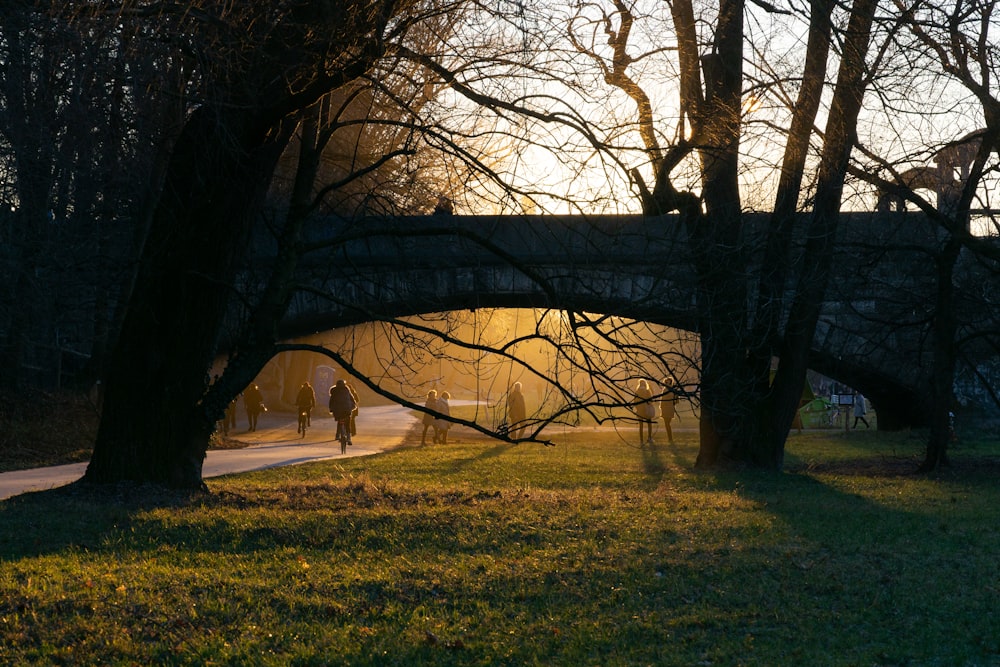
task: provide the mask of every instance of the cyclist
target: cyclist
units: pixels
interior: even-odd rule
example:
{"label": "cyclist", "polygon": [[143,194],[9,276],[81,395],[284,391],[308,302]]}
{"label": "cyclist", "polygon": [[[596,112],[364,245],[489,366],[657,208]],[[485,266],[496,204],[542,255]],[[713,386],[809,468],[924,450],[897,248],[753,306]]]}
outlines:
{"label": "cyclist", "polygon": [[307,381],[302,383],[296,398],[296,403],[301,422],[301,415],[305,414],[305,423],[299,425],[299,432],[304,433],[306,426],[311,426],[311,411],[316,403],[315,393],[310,383]]}
{"label": "cyclist", "polygon": [[339,438],[341,429],[346,429],[346,444],[351,445],[350,426],[350,421],[353,413],[357,406],[357,402],[343,379],[339,379],[336,383],[330,390],[329,405],[329,410],[336,420],[338,424],[338,436]]}

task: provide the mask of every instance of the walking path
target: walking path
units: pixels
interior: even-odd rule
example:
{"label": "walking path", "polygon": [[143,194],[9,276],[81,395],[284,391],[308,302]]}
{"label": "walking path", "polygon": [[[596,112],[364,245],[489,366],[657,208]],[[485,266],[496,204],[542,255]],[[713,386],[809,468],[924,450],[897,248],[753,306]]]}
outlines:
{"label": "walking path", "polygon": [[[363,407],[357,419],[358,432],[346,454],[340,454],[340,444],[335,440],[336,422],[324,410],[317,408],[316,412],[325,413],[313,417],[311,426],[304,437],[297,433],[297,416],[290,413],[264,413],[258,423],[258,430],[254,432],[245,431],[246,415],[237,416],[241,427],[231,433],[232,438],[248,444],[244,449],[208,450],[203,469],[204,478],[326,459],[375,454],[399,446],[418,420],[409,409],[396,405]],[[0,500],[27,492],[50,489],[77,481],[85,474],[87,462],[0,473]]]}

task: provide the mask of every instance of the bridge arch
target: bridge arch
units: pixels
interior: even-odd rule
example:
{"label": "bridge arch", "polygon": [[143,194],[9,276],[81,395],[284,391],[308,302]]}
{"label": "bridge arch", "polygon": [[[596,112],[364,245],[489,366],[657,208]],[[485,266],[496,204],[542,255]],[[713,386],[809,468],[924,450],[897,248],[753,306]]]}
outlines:
{"label": "bridge arch", "polygon": [[[338,219],[314,231],[313,250],[301,264],[299,279],[303,287],[296,294],[281,328],[282,337],[290,338],[336,328],[420,314],[484,308],[537,308],[606,314],[696,332],[695,281],[685,236],[676,216],[653,216],[428,216],[366,220],[358,226]],[[936,242],[934,227],[922,216],[907,214],[884,216],[869,213],[843,216],[843,237],[835,264],[840,268],[836,282],[830,286],[811,356],[811,369],[863,392],[876,405],[882,426],[922,425],[925,413],[924,396],[929,371],[924,332],[917,316],[910,332],[900,326],[901,315],[924,309],[931,285],[925,266]],[[891,311],[866,312],[866,304],[884,302],[890,295]],[[748,216],[748,229],[765,222],[766,216]],[[747,244],[760,240],[748,233]]]}
{"label": "bridge arch", "polygon": [[[953,142],[948,143],[934,153],[932,159],[933,165],[918,165],[901,172],[896,179],[902,186],[910,190],[926,190],[934,193],[938,210],[945,212],[953,212],[957,204],[970,173],[971,167],[980,149],[986,130],[981,129],[972,132]],[[906,201],[900,193],[879,189],[877,193],[876,210],[883,213],[891,211],[906,211]]]}

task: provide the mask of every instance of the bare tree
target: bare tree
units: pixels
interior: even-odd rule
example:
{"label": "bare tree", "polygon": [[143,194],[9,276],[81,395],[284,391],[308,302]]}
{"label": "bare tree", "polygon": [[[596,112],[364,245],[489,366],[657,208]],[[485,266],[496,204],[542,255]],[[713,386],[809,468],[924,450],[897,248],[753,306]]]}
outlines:
{"label": "bare tree", "polygon": [[[833,26],[832,4],[816,1],[809,6],[807,51],[797,100],[792,108],[765,259],[753,331],[744,305],[748,297],[748,257],[743,250],[745,240],[739,178],[739,160],[745,92],[743,2],[719,2],[705,19],[699,18],[691,2],[673,2],[671,8],[680,112],[671,145],[661,149],[648,96],[628,74],[628,67],[639,59],[629,54],[629,39],[635,18],[634,3],[618,2],[599,21],[612,52],[603,59],[592,44],[571,36],[575,48],[598,62],[608,83],[624,90],[636,105],[638,131],[655,176],[651,192],[636,169],[632,171],[647,214],[679,210],[695,253],[694,262],[699,278],[700,330],[702,341],[702,446],[698,464],[711,465],[731,458],[769,467],[781,466],[784,440],[799,404],[810,346],[830,266],[845,173],[867,77],[865,66],[875,3],[856,3],[844,32],[839,77],[830,102],[830,119],[825,133],[812,217],[799,285],[784,331],[779,329],[791,250],[792,224],[802,202],[798,198],[824,82]],[[701,182],[690,191],[675,186],[673,171],[691,155],[698,155]],[[773,386],[770,381],[771,361],[782,339],[779,366]],[[698,34],[710,34],[710,42],[702,47]],[[763,97],[766,88],[753,93]]]}
{"label": "bare tree", "polygon": [[[143,46],[141,58],[131,58],[130,37],[141,42],[142,36],[117,30],[113,22],[72,23],[80,8],[72,2],[55,7],[50,3],[20,2],[7,5],[0,14],[0,47],[5,65],[0,118],[0,153],[6,169],[3,216],[10,226],[5,230],[5,283],[9,289],[4,299],[4,383],[12,387],[24,383],[58,384],[62,374],[81,384],[98,377],[121,307],[120,295],[127,294],[134,266],[135,250],[144,233],[142,209],[148,205],[150,185],[158,182],[162,155],[184,113],[177,101],[184,91],[166,57],[162,42],[151,40]],[[89,359],[85,369],[78,366],[76,375],[60,371],[60,358]],[[44,371],[43,378],[22,372],[28,366]]]}
{"label": "bare tree", "polygon": [[[448,316],[433,326],[371,312],[367,319],[385,322],[398,342],[437,339],[474,352],[472,361],[534,375],[558,401],[536,417],[533,437],[548,423],[588,410],[599,420],[628,415],[633,380],[696,374],[701,413],[701,466],[736,460],[780,468],[785,437],[798,404],[838,226],[845,181],[866,90],[884,52],[870,53],[875,2],[863,0],[846,9],[815,0],[804,19],[809,42],[794,82],[758,63],[748,72],[745,2],[734,0],[700,8],[685,0],[638,15],[637,4],[619,0],[565,9],[503,2],[489,6],[458,2],[337,3],[297,0],[278,9],[199,0],[180,5],[83,3],[68,12],[80,33],[113,23],[121,62],[136,62],[138,40],[156,40],[164,75],[154,79],[162,124],[179,123],[159,136],[147,196],[135,203],[136,272],[125,283],[120,333],[108,371],[105,413],[87,480],[97,482],[137,479],[197,488],[208,437],[228,402],[282,346],[279,328],[309,252],[330,248],[370,233],[363,221],[347,218],[325,235],[316,231],[320,213],[366,214],[420,211],[433,196],[422,173],[460,174],[478,179],[481,201],[509,209],[546,200],[578,208],[614,205],[616,187],[631,185],[651,224],[666,224],[659,214],[676,211],[690,244],[698,297],[698,354],[676,334],[641,323],[658,317],[638,304],[633,318],[536,311],[531,330],[508,340],[465,340]],[[741,184],[748,111],[768,94],[787,110],[771,123],[781,136],[773,214],[764,243],[756,244],[747,225]],[[527,154],[558,154],[573,183],[596,162],[604,168],[602,186],[555,194],[519,175]],[[235,290],[248,246],[264,238],[273,259],[250,293]],[[675,84],[672,125],[642,84],[656,57],[666,57],[661,79]],[[632,103],[634,119],[593,104],[597,80]],[[232,356],[221,380],[209,386],[206,374],[223,335],[231,335]],[[809,213],[799,271],[787,271],[794,241],[791,221],[805,210]],[[642,56],[630,51],[640,20],[652,18],[672,30],[648,30]],[[524,361],[525,349],[537,346],[551,354],[555,377]],[[529,266],[517,266],[527,280],[537,281],[558,308],[557,288]],[[313,349],[351,366],[349,349]],[[225,330],[234,303],[242,301],[237,329]],[[755,11],[792,16],[792,11],[755,3]],[[839,57],[836,80],[827,80],[831,53]],[[754,262],[766,266],[755,294]],[[809,159],[815,159],[813,180],[805,184]],[[825,130],[814,127],[821,110],[827,115]],[[900,16],[887,17],[887,32],[894,32]],[[444,224],[426,234],[455,233]],[[781,358],[771,384],[771,357]],[[763,263],[749,255],[762,248]]]}
{"label": "bare tree", "polygon": [[[140,269],[106,378],[104,411],[86,481],[149,480],[185,487],[201,487],[201,465],[209,437],[229,398],[217,393],[204,397],[206,372],[214,353],[231,285],[259,203],[295,125],[292,114],[315,103],[323,95],[365,75],[391,42],[409,28],[414,3],[330,3],[302,0],[276,11],[269,6],[249,5],[234,9],[223,3],[199,2],[188,6],[128,5],[118,14],[127,26],[137,25],[185,48],[203,86],[175,144],[143,247]],[[281,307],[285,288],[275,284],[258,307],[246,341],[251,350],[268,344],[273,332],[270,326]],[[95,18],[104,21],[106,8],[96,7]],[[142,408],[148,419],[131,418]],[[288,271],[279,261],[274,271]]]}
{"label": "bare tree", "polygon": [[955,407],[954,388],[956,364],[960,354],[957,340],[959,327],[956,269],[963,247],[995,266],[1000,256],[992,246],[973,234],[969,226],[972,206],[993,153],[1000,152],[1000,101],[995,90],[1000,71],[996,42],[1000,25],[994,4],[959,1],[952,3],[924,3],[913,8],[898,6],[908,19],[906,29],[912,40],[903,42],[921,57],[925,55],[928,68],[941,73],[940,79],[955,81],[970,94],[986,127],[961,137],[956,137],[936,151],[934,179],[938,196],[937,206],[933,210],[914,193],[914,188],[902,178],[906,198],[917,199],[944,231],[945,237],[934,259],[937,281],[931,330],[934,354],[934,365],[930,393],[931,425],[926,454],[920,470],[931,471],[947,463],[947,449],[952,436],[953,411]]}

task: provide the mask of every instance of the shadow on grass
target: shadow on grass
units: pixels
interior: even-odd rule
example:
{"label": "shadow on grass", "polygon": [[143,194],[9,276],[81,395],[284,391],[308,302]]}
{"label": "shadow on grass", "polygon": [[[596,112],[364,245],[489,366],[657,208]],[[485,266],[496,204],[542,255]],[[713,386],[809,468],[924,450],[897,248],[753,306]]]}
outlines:
{"label": "shadow on grass", "polygon": [[[58,552],[67,549],[86,551],[99,550],[109,534],[128,530],[135,513],[156,508],[187,506],[198,499],[208,497],[204,492],[190,491],[172,491],[153,485],[123,483],[118,485],[94,486],[78,481],[65,486],[43,491],[26,493],[0,502],[0,562]],[[52,516],[57,509],[60,515]]]}
{"label": "shadow on grass", "polygon": [[646,445],[641,448],[641,452],[643,467],[645,473],[658,479],[666,473],[667,467],[661,455],[661,445]]}
{"label": "shadow on grass", "polygon": [[[441,464],[441,470],[443,473],[450,474],[460,473],[478,463],[500,457],[525,444],[532,446],[541,446],[536,443],[510,443],[501,441],[489,440],[489,442],[494,444],[479,451],[473,456],[452,458]],[[441,447],[447,447],[447,444]]]}

